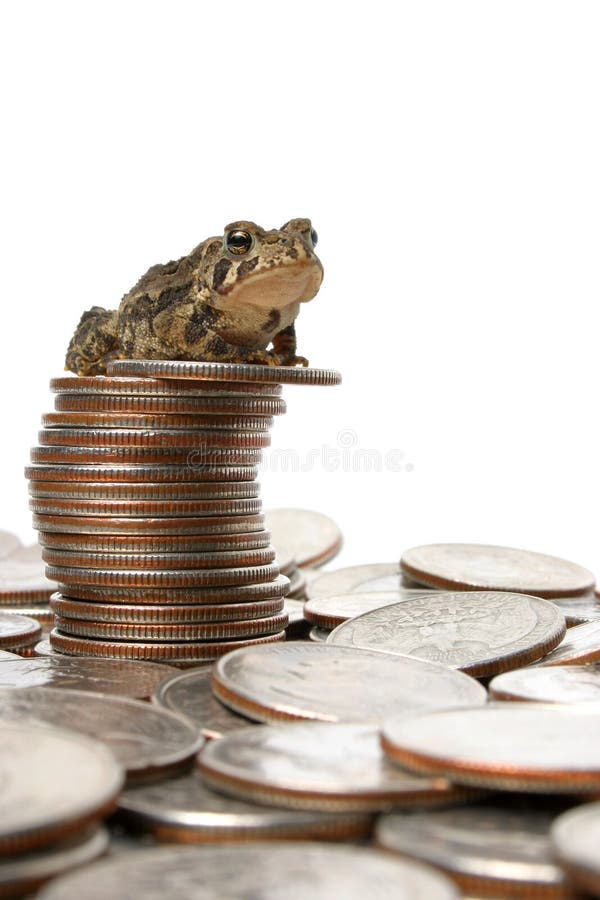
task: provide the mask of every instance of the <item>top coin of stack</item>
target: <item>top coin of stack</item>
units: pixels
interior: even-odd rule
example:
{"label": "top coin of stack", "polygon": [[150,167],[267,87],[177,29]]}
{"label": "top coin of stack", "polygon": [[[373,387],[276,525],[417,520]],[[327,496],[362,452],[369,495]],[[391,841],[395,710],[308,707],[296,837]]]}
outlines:
{"label": "top coin of stack", "polygon": [[187,379],[176,380],[120,377],[65,377],[52,380],[56,411],[44,416],[39,446],[32,450],[32,463],[27,469],[35,528],[39,529],[48,576],[60,584],[52,601],[56,626],[50,638],[53,649],[64,653],[167,661],[185,665],[202,663],[247,643],[283,639],[286,619],[282,612],[288,580],[280,575],[269,533],[265,530],[256,476],[262,448],[268,446],[273,416],[285,412],[279,384]]}

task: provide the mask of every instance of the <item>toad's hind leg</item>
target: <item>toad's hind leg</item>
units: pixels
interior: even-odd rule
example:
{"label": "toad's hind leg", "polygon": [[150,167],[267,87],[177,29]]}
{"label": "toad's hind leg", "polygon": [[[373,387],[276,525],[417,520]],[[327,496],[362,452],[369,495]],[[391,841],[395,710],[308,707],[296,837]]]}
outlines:
{"label": "toad's hind leg", "polygon": [[119,356],[119,344],[117,334],[117,311],[111,311],[95,306],[83,314],[69,345],[66,356],[65,368],[74,372],[79,375],[92,375],[105,374],[107,362]]}

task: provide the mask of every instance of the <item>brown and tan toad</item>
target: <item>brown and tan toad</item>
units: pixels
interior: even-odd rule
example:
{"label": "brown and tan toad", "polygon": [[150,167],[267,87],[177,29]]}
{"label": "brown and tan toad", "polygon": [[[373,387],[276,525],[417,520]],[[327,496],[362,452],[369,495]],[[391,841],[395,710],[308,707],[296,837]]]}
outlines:
{"label": "brown and tan toad", "polygon": [[208,238],[180,260],[153,266],[123,298],[118,309],[111,311],[96,306],[84,313],[69,345],[66,357],[66,368],[80,375],[104,374],[108,361],[118,358],[183,360],[197,360],[291,366],[308,364],[306,359],[296,355],[295,319],[301,303],[311,300],[317,293],[323,277],[323,268],[314,251],[317,237],[309,219],[291,219],[280,230],[265,230],[250,221],[238,221],[227,226],[223,236]]}

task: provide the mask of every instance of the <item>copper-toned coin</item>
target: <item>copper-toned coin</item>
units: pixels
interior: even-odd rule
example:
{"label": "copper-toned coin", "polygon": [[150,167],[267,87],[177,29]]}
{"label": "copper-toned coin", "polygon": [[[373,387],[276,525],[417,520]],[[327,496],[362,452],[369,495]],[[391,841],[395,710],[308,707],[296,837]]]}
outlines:
{"label": "copper-toned coin", "polygon": [[44,428],[61,429],[148,429],[153,430],[174,429],[192,432],[205,429],[212,431],[268,432],[274,423],[274,418],[269,416],[231,416],[215,414],[211,415],[143,413],[77,412],[57,412],[42,415],[42,424]]}
{"label": "copper-toned coin", "polygon": [[285,632],[242,640],[203,642],[157,642],[96,640],[65,635],[54,629],[50,634],[50,644],[52,648],[69,655],[142,660],[161,662],[179,666],[191,666],[213,661],[234,650],[257,644],[277,642],[285,640]]}
{"label": "copper-toned coin", "polygon": [[310,510],[290,508],[279,508],[266,511],[267,527],[271,530],[276,548],[285,547],[292,553],[298,566],[315,566],[323,564],[335,556],[342,547],[342,534],[337,524],[329,517],[319,512]]}
{"label": "copper-toned coin", "polygon": [[119,448],[124,447],[147,448],[184,448],[191,451],[200,448],[263,448],[270,445],[269,432],[212,430],[181,431],[177,430],[107,429],[75,429],[59,428],[57,429],[42,429],[38,434],[39,443],[44,446],[73,447],[94,447]]}
{"label": "copper-toned coin", "polygon": [[284,839],[288,840],[301,839],[342,840],[369,836],[372,828],[372,817],[367,814],[359,814],[297,810],[289,810],[232,799],[214,791],[207,785],[198,771],[155,784],[137,786],[124,791],[119,798],[120,819],[136,831],[148,831],[160,840],[184,843],[199,843],[238,840]]}
{"label": "copper-toned coin", "polygon": [[583,665],[600,661],[600,621],[593,621],[570,628],[560,644],[540,661],[539,666]]}
{"label": "copper-toned coin", "polygon": [[250,619],[262,619],[282,613],[284,606],[283,599],[264,600],[252,603],[208,604],[181,604],[143,605],[96,603],[68,598],[56,592],[51,599],[51,608],[59,616],[93,622],[156,624],[194,623],[244,621]]}
{"label": "copper-toned coin", "polygon": [[545,703],[556,703],[569,704],[589,702],[600,703],[600,665],[586,665],[545,667],[540,665],[528,667],[501,674],[493,679],[488,686],[491,699],[503,701],[531,701]]}
{"label": "copper-toned coin", "polygon": [[[113,809],[123,783],[123,771],[111,752],[98,742],[70,731],[16,722],[3,722],[0,731],[0,775],[3,787],[0,822],[0,855],[5,856],[50,844],[77,832],[88,823],[97,822]],[[73,776],[84,771],[85,778]]]}
{"label": "copper-toned coin", "polygon": [[148,360],[127,360],[121,359],[109,362],[107,372],[111,376],[143,377],[210,380],[215,381],[315,385],[324,386],[341,384],[341,374],[334,370],[298,367],[253,365],[212,362]]}
{"label": "copper-toned coin", "polygon": [[262,451],[254,448],[186,447],[127,447],[35,447],[31,449],[31,462],[35,464],[72,464],[78,466],[83,464],[132,465],[165,465],[186,466],[190,468],[231,464],[257,466],[262,460]]}
{"label": "copper-toned coin", "polygon": [[39,498],[31,498],[28,505],[33,512],[46,515],[132,517],[172,517],[253,515],[259,513],[262,505],[259,498],[228,500],[123,500],[106,499],[102,500]]}
{"label": "copper-toned coin", "polygon": [[37,536],[42,547],[90,553],[133,553],[137,554],[158,553],[192,553],[219,554],[237,551],[256,550],[268,548],[270,543],[270,535],[268,531],[261,530],[255,532],[220,535],[153,535],[77,534],[49,532],[40,532]]}
{"label": "copper-toned coin", "polygon": [[32,606],[5,606],[0,606],[2,615],[25,616],[38,622],[43,627],[51,625],[53,621],[53,616],[52,611],[48,605]]}
{"label": "copper-toned coin", "polygon": [[0,688],[0,722],[3,728],[10,722],[36,723],[71,729],[106,744],[126,771],[128,779],[137,780],[164,775],[185,768],[205,742],[198,729],[184,717],[141,701],[91,692],[57,689],[36,686],[31,688]]}
{"label": "copper-toned coin", "polygon": [[598,848],[600,841],[600,803],[588,803],[565,812],[554,821],[551,831],[551,838],[555,856],[563,869],[576,887],[595,896],[600,896],[600,859],[598,853]]}
{"label": "copper-toned coin", "polygon": [[397,806],[441,805],[457,801],[457,792],[446,779],[429,779],[404,773],[387,761],[381,750],[378,729],[369,725],[313,722],[253,727],[237,730],[216,741],[209,741],[197,760],[206,782],[217,791],[245,800],[290,808],[349,811],[379,811]]}
{"label": "copper-toned coin", "polygon": [[214,670],[213,689],[217,697],[237,712],[259,721],[272,722],[295,719],[356,722],[381,722],[395,712],[410,713],[429,708],[472,705],[486,702],[486,690],[469,676],[442,666],[413,658],[373,651],[306,643],[291,643],[286,645],[245,649],[220,660]]}
{"label": "copper-toned coin", "polygon": [[0,894],[2,898],[30,896],[45,883],[52,878],[90,863],[107,852],[109,845],[109,834],[105,829],[92,826],[67,840],[51,846],[20,854],[12,859],[0,860]]}
{"label": "copper-toned coin", "polygon": [[529,703],[499,703],[480,708],[444,710],[409,717],[396,717],[383,724],[382,746],[388,755],[406,769],[430,775],[442,775],[459,784],[514,791],[558,793],[594,792],[600,788],[600,760],[597,749],[600,738],[600,718],[593,707],[548,705]]}
{"label": "copper-toned coin", "polygon": [[465,890],[495,897],[552,898],[573,898],[572,890],[565,875],[554,859],[549,833],[553,817],[548,811],[518,810],[508,807],[485,805],[444,810],[385,815],[376,824],[376,842],[382,848],[409,858],[428,863],[443,871]]}
{"label": "copper-toned coin", "polygon": [[62,376],[50,380],[50,390],[56,393],[69,393],[100,395],[144,395],[149,394],[153,396],[210,396],[216,394],[220,396],[280,396],[282,392],[281,385],[276,384],[246,383],[227,384],[220,380],[214,381],[206,380],[199,384],[193,381],[143,377],[138,378],[95,376]]}
{"label": "copper-toned coin", "polygon": [[213,666],[200,669],[195,669],[165,678],[155,690],[153,701],[158,705],[183,714],[198,724],[204,736],[211,739],[218,738],[229,732],[251,724],[249,720],[234,712],[219,702],[212,692],[211,682]]}
{"label": "copper-toned coin", "polygon": [[177,570],[150,570],[88,569],[71,566],[48,565],[47,569],[49,576],[60,582],[72,585],[113,586],[163,588],[180,588],[189,587],[198,588],[203,586],[249,584],[271,581],[280,573],[276,564],[268,564],[261,566],[246,566],[237,568]]}
{"label": "copper-toned coin", "polygon": [[20,648],[29,645],[34,644],[40,639],[42,630],[40,624],[36,620],[23,616],[17,616],[8,614],[3,611],[0,614],[0,648],[7,650]]}
{"label": "copper-toned coin", "polygon": [[219,641],[280,633],[288,624],[287,616],[281,614],[268,617],[220,622],[163,622],[159,623],[139,622],[112,622],[67,618],[59,615],[55,616],[55,627],[64,635],[71,635],[84,638],[95,638],[99,639],[162,642]]}
{"label": "copper-toned coin", "polygon": [[78,516],[33,514],[33,527],[39,531],[46,532],[101,534],[110,535],[117,534],[140,535],[197,534],[210,535],[239,534],[264,530],[264,518],[263,514],[204,517],[159,517],[145,518]]}
{"label": "copper-toned coin", "polygon": [[211,483],[248,481],[253,482],[258,474],[258,468],[251,466],[145,466],[120,466],[90,465],[78,466],[66,464],[58,465],[33,465],[25,468],[25,476],[32,481],[56,481],[62,483],[82,482],[87,483],[94,482],[127,484],[170,483]]}
{"label": "copper-toned coin", "polygon": [[260,485],[256,482],[212,483],[208,482],[186,483],[139,483],[127,484],[106,482],[101,483],[70,482],[67,478],[64,482],[51,481],[47,482],[33,481],[29,483],[29,492],[34,499],[43,497],[59,499],[118,500],[122,501],[143,500],[162,501],[166,500],[187,501],[194,500],[217,501],[240,499],[251,499],[259,497]]}
{"label": "copper-toned coin", "polygon": [[284,596],[290,583],[285,576],[279,576],[273,580],[260,583],[218,586],[199,588],[163,588],[155,589],[143,587],[105,587],[94,585],[59,585],[59,590],[62,595],[73,599],[90,600],[101,603],[162,604],[160,603],[179,604],[255,602],[260,600],[279,599]]}
{"label": "copper-toned coin", "polygon": [[[311,600],[351,592],[380,591],[398,591],[403,593],[402,579],[398,563],[382,563],[348,567],[323,573],[311,580],[307,587],[307,598]],[[425,593],[428,588],[423,588],[420,593]]]}
{"label": "copper-toned coin", "polygon": [[206,552],[186,553],[100,553],[89,553],[47,548],[43,548],[43,559],[50,565],[105,569],[210,569],[233,568],[244,566],[259,566],[269,564],[275,559],[275,551],[271,548],[252,550],[238,550],[215,553]]}
{"label": "copper-toned coin", "polygon": [[399,591],[372,591],[340,594],[308,600],[304,607],[304,616],[306,620],[322,629],[330,630],[350,619],[379,608],[422,596],[424,591],[403,589]]}
{"label": "copper-toned coin", "polygon": [[126,889],[131,897],[143,897],[147,900],[205,900],[246,900],[250,898],[277,900],[309,897],[313,900],[331,900],[338,897],[348,900],[388,900],[392,897],[396,900],[458,900],[458,893],[450,880],[430,867],[402,860],[367,847],[307,842],[253,842],[247,845],[238,841],[228,845],[199,847],[168,847],[124,854],[54,880],[39,893],[39,900],[104,900],[108,897],[124,900]]}
{"label": "copper-toned coin", "polygon": [[482,592],[435,592],[370,611],[337,626],[327,638],[328,644],[384,650],[441,663],[479,677],[493,675],[538,659],[558,645],[565,635],[566,627],[562,613],[549,601],[521,594]]}
{"label": "copper-toned coin", "polygon": [[482,590],[513,591],[548,598],[584,594],[594,586],[594,577],[591,572],[571,562],[555,557],[531,551],[490,545],[464,544],[432,544],[412,548],[401,556],[401,569],[411,578],[423,584],[436,588],[451,590]]}
{"label": "copper-toned coin", "polygon": [[11,659],[0,658],[0,687],[47,687],[99,693],[142,700],[149,699],[158,685],[179,671],[172,667],[150,662],[67,657],[63,655],[23,659],[11,654]]}
{"label": "copper-toned coin", "polygon": [[59,412],[81,412],[88,413],[101,412],[155,414],[165,415],[172,414],[215,415],[240,416],[247,415],[253,417],[283,415],[287,409],[284,401],[278,397],[255,398],[216,396],[188,396],[183,395],[171,396],[93,396],[61,393],[55,399],[55,409]]}

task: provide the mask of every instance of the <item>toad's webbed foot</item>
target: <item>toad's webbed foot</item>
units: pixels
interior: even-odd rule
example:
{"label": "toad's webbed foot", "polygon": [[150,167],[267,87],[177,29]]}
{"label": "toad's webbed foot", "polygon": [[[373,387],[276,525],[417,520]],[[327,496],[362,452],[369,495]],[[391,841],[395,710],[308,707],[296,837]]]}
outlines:
{"label": "toad's webbed foot", "polygon": [[66,356],[65,368],[79,375],[92,375],[105,374],[107,362],[119,356],[119,347],[117,335],[117,311],[110,311],[98,306],[94,306],[83,314],[69,345]]}

